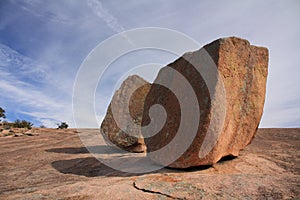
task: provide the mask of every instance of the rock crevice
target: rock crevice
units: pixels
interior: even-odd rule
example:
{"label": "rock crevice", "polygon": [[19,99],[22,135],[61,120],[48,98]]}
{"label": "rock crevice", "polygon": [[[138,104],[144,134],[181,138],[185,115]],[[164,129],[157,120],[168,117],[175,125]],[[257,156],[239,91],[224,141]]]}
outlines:
{"label": "rock crevice", "polygon": [[182,198],[175,197],[167,194],[162,193],[158,191],[154,191],[142,188],[139,188],[136,183],[137,182],[133,182],[133,187],[138,190],[141,191],[148,193],[156,194],[160,195],[173,199],[181,200]]}

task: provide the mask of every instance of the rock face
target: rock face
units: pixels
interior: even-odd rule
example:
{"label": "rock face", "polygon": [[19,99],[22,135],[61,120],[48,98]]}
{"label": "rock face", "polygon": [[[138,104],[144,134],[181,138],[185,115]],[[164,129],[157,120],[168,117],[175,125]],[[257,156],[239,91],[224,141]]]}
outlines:
{"label": "rock face", "polygon": [[140,128],[142,119],[144,103],[146,95],[149,91],[151,85],[148,82],[136,75],[128,77],[122,84],[120,88],[115,93],[110,104],[105,117],[101,125],[101,133],[111,142],[121,148],[127,151],[132,152],[145,152],[146,148],[142,137]]}
{"label": "rock face", "polygon": [[[217,40],[194,52],[185,54],[174,62],[161,69],[148,94],[145,100],[145,104],[142,125],[145,126],[151,123],[149,116],[149,110],[153,104],[158,104],[163,105],[167,113],[166,123],[160,131],[155,135],[151,137],[145,138],[148,155],[156,162],[176,168],[185,168],[203,165],[210,165],[219,161],[222,157],[229,156],[237,156],[242,149],[251,142],[254,137],[262,115],[265,97],[267,73],[268,73],[268,48],[252,46],[247,40],[234,37],[230,37]],[[180,101],[189,98],[188,91],[188,86],[181,81],[178,71],[189,83],[195,93],[199,111],[195,108],[189,109],[187,114],[183,109],[187,109],[187,107],[182,106]],[[180,139],[175,141],[172,148],[168,148],[158,154],[150,154],[160,149],[171,144],[176,137],[178,130],[184,130]],[[178,157],[171,163],[163,162],[172,155],[177,153],[181,146],[190,143]],[[173,90],[177,90],[182,95],[181,100],[174,94]],[[212,69],[212,63],[217,69],[219,74],[215,73]],[[194,136],[191,132],[196,125],[196,132]],[[185,123],[181,128],[180,123]],[[165,85],[161,86],[162,81]],[[199,118],[199,121],[194,121]]]}

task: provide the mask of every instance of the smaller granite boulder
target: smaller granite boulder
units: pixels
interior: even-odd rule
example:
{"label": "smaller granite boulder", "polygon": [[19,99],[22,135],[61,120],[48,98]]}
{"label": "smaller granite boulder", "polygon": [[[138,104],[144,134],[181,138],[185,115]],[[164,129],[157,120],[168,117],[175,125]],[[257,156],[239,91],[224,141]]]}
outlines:
{"label": "smaller granite boulder", "polygon": [[141,133],[141,126],[144,104],[145,99],[152,85],[137,75],[133,75],[128,77],[122,84],[120,88],[116,91],[109,106],[105,117],[101,125],[100,132],[101,130],[102,135],[112,143],[124,150],[137,153],[144,152],[146,151],[146,147]]}

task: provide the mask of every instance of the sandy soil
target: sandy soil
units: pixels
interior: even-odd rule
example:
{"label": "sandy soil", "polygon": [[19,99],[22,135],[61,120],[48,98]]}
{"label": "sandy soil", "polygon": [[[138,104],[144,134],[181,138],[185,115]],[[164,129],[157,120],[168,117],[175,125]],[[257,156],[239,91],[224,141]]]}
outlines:
{"label": "sandy soil", "polygon": [[[112,169],[102,164],[91,155],[83,146],[76,132],[72,131],[58,131],[57,130],[39,130],[39,134],[34,136],[10,137],[0,137],[0,199],[73,199],[77,200],[86,199],[300,199],[300,129],[260,129],[252,143],[237,158],[224,160],[210,167],[202,167],[185,170],[164,169],[148,174],[133,174],[123,173]],[[93,134],[99,130],[83,129],[79,132]]]}

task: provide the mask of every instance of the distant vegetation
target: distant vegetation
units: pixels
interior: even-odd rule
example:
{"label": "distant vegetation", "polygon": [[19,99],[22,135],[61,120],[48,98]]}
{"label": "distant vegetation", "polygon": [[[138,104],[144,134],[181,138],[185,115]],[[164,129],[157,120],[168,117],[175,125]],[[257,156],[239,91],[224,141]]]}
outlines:
{"label": "distant vegetation", "polygon": [[33,125],[34,124],[30,122],[25,120],[20,120],[18,119],[14,121],[16,122],[8,122],[5,120],[2,119],[6,119],[5,111],[1,106],[0,108],[0,123],[1,121],[0,125],[5,128],[3,129],[18,128],[24,128],[31,129]]}
{"label": "distant vegetation", "polygon": [[28,121],[24,120],[22,120],[22,121],[18,119],[14,121],[16,122],[13,123],[13,127],[16,128],[26,128],[31,129],[33,125],[34,124]]}
{"label": "distant vegetation", "polygon": [[67,129],[69,125],[65,122],[61,122],[61,123],[56,125],[58,125],[58,128],[56,129]]}
{"label": "distant vegetation", "polygon": [[[5,120],[6,118],[5,111],[1,106],[0,109],[0,132],[4,129],[9,130],[7,129],[16,128],[23,128],[32,129],[32,128],[34,124],[32,122],[24,120],[17,119],[13,122],[9,122]],[[58,128],[56,129],[66,129],[70,126],[65,122],[61,122],[60,124],[57,124]],[[47,128],[43,125],[41,125],[40,128]]]}
{"label": "distant vegetation", "polygon": [[10,122],[4,121],[1,123],[1,125],[4,129],[17,128],[23,128],[32,129],[33,123],[29,122],[30,121],[22,120],[22,121],[18,119],[14,122]]}
{"label": "distant vegetation", "polygon": [[0,122],[2,117],[4,120],[6,118],[5,111],[1,106],[0,108]]}

